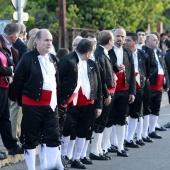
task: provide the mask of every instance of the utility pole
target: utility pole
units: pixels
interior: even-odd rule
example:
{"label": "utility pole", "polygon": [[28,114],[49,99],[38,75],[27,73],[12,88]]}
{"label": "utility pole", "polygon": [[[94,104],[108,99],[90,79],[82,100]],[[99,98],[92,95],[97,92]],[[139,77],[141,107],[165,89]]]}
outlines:
{"label": "utility pole", "polygon": [[66,48],[67,46],[66,42],[67,38],[67,34],[66,23],[66,0],[58,0],[58,4],[59,10],[58,10],[59,26],[59,48]]}
{"label": "utility pole", "polygon": [[18,11],[18,23],[24,24],[23,23],[23,16],[22,18],[23,12],[23,8],[21,4],[21,0],[19,0],[17,1]]}

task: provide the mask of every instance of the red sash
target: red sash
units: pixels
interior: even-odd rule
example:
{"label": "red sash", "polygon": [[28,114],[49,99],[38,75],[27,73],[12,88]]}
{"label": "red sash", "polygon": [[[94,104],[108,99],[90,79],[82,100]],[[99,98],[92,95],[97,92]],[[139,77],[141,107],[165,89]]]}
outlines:
{"label": "red sash", "polygon": [[151,86],[150,86],[152,90],[162,90],[162,88],[164,81],[164,75],[158,75],[157,83],[155,84],[151,84]]}
{"label": "red sash", "polygon": [[41,97],[39,101],[36,100],[23,95],[22,96],[22,104],[30,105],[35,106],[49,106],[50,104],[52,92],[53,91],[43,90],[42,91]]}
{"label": "red sash", "polygon": [[130,89],[129,88],[129,86],[125,86],[125,80],[124,73],[122,72],[118,73],[116,75],[118,78],[116,88],[115,92],[116,91],[122,91]]}

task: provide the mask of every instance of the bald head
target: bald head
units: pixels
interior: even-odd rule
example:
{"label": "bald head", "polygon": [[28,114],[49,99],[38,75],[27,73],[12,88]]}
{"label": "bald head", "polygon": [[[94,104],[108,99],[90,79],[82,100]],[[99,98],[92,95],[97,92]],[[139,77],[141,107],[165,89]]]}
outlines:
{"label": "bald head", "polygon": [[116,28],[113,30],[112,31],[114,35],[115,42],[113,43],[118,47],[122,47],[124,43],[126,34],[126,31],[123,29],[125,28],[119,27],[117,28]]}
{"label": "bald head", "polygon": [[44,56],[48,53],[49,53],[50,50],[52,46],[52,42],[53,40],[52,35],[48,29],[40,29],[37,33],[35,37],[35,39],[36,47],[38,51],[40,54],[40,55]]}
{"label": "bald head", "polygon": [[32,35],[36,35],[39,30],[38,28],[34,28],[30,30],[28,35],[29,37],[29,39]]}
{"label": "bald head", "polygon": [[76,51],[75,50],[77,46],[80,41],[81,39],[82,41],[82,37],[80,36],[78,36],[73,40],[72,45],[72,51]]}
{"label": "bald head", "polygon": [[158,48],[159,42],[157,36],[154,34],[148,34],[146,37],[146,45],[151,48],[154,49]]}

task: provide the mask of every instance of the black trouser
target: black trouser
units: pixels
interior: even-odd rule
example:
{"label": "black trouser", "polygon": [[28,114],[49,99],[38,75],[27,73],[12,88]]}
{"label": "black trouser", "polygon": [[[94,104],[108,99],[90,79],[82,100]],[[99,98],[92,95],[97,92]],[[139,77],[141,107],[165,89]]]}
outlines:
{"label": "black trouser", "polygon": [[69,106],[66,113],[67,115],[66,120],[64,125],[63,136],[70,136],[72,133],[74,129],[77,137],[81,138],[85,138],[89,135],[89,131],[92,127],[92,122],[94,121],[95,117],[95,109],[94,104],[88,104],[90,105],[80,106]]}
{"label": "black trouser", "polygon": [[12,130],[11,126],[9,110],[8,103],[7,89],[3,88],[0,87],[0,132],[4,146],[8,149],[17,148],[18,146],[16,140],[13,139],[12,134]]}
{"label": "black trouser", "polygon": [[131,118],[137,118],[142,117],[141,109],[142,109],[143,94],[143,89],[136,89],[136,93],[134,102],[129,105],[129,114]]}
{"label": "black trouser", "polygon": [[[22,107],[23,115],[21,126],[21,143],[23,144],[23,148],[26,149],[34,149],[38,144],[38,142],[39,140],[47,145],[47,147],[55,147],[59,146],[60,143],[59,138],[59,126],[58,113],[58,109],[55,110],[57,111],[53,111],[50,106],[36,106],[24,105],[23,103]],[[38,138],[41,136],[41,139]]]}
{"label": "black trouser", "polygon": [[129,90],[125,90],[123,91],[116,91],[114,95],[114,98],[112,107],[111,111],[113,114],[113,125],[117,125],[115,124],[121,125],[125,125],[126,123],[126,117],[128,116],[129,106]]}
{"label": "black trouser", "polygon": [[144,115],[149,115],[150,113],[150,99],[151,95],[150,92],[151,94],[150,90],[151,92],[150,87],[150,82],[149,81],[145,81],[145,85],[143,89],[143,115],[146,116]]}
{"label": "black trouser", "polygon": [[170,91],[169,89],[168,93],[169,105],[170,103]]}
{"label": "black trouser", "polygon": [[151,90],[151,96],[150,105],[151,113],[149,114],[152,114],[156,116],[159,116],[160,109],[162,97],[162,90]]}
{"label": "black trouser", "polygon": [[64,123],[66,119],[66,108],[59,106],[58,105],[58,110],[59,122],[60,132],[60,136],[62,136],[64,125]]}
{"label": "black trouser", "polygon": [[[108,128],[107,124],[108,125],[109,118],[109,114],[112,114],[110,111],[112,107],[113,103],[113,97],[112,95],[112,100],[110,104],[111,105],[105,106],[104,102],[103,104],[103,107],[101,115],[96,119],[95,118],[94,131],[96,133],[102,133],[104,130],[107,125]],[[110,128],[112,126],[111,124]],[[104,101],[104,99],[102,100]]]}

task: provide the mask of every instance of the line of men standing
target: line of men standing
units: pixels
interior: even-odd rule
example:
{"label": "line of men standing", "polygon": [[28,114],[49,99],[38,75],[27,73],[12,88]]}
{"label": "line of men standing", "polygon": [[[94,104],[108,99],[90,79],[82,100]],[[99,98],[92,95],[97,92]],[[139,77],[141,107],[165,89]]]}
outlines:
{"label": "line of men standing", "polygon": [[[96,41],[94,37],[80,38],[71,54],[61,58],[58,66],[58,61],[56,57],[49,53],[52,46],[52,34],[46,29],[40,29],[35,36],[35,41],[36,45],[35,49],[27,53],[24,53],[15,71],[13,87],[16,95],[18,104],[22,107],[23,116],[22,121],[22,126],[21,141],[28,169],[35,170],[35,147],[39,145],[39,153],[41,169],[57,169],[62,170],[67,168],[62,165],[61,157],[67,160],[67,151],[69,148],[70,136],[74,135],[75,141],[75,147],[71,162],[72,167],[80,169],[86,169],[85,164],[92,164],[92,160],[110,160],[109,152],[116,152],[118,156],[128,157],[128,147],[137,148],[146,144],[144,142],[152,142],[152,138],[162,138],[155,131],[157,120],[159,115],[163,84],[168,92],[169,84],[169,80],[166,67],[162,53],[157,49],[158,45],[158,40],[155,34],[146,35],[143,29],[137,30],[137,34],[130,32],[126,32],[121,26],[111,31],[104,30],[99,33],[98,38],[98,45],[95,50]],[[3,98],[1,104],[6,109],[1,112],[9,117],[9,111],[6,93],[9,85],[7,81],[12,76],[13,62],[15,53],[9,51],[14,49],[10,45],[15,42],[20,33],[18,24],[11,23],[7,26],[2,37],[6,44],[5,51],[2,49],[1,61],[6,62],[0,66],[2,83],[0,88]],[[17,144],[11,148],[6,146],[12,154],[23,153],[23,151]],[[66,119],[63,127],[59,123],[61,109],[66,113]],[[89,158],[86,155],[89,141],[93,137]],[[134,142],[133,137],[136,130],[138,140]],[[139,37],[146,37],[146,46],[143,46],[144,38]],[[12,137],[11,129],[8,123],[10,136]],[[58,134],[60,128],[63,128],[62,134]],[[62,143],[60,143],[60,136],[62,135],[61,139]],[[143,112],[141,111],[143,102]]]}

